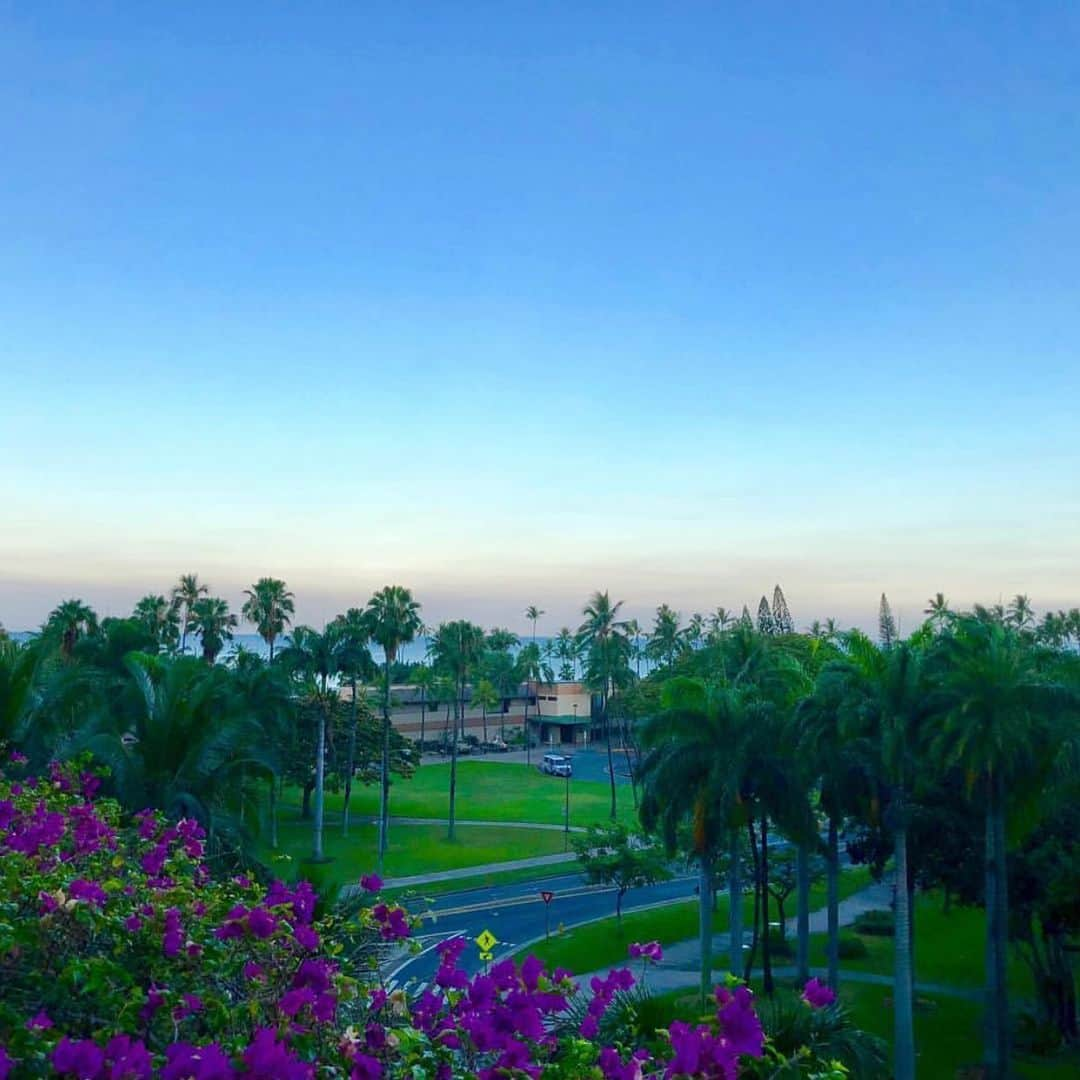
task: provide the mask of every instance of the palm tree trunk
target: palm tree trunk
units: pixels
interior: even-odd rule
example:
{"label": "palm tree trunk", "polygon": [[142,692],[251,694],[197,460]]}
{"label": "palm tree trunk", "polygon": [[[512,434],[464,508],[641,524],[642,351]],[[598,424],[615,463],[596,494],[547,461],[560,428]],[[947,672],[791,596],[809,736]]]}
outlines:
{"label": "palm tree trunk", "polygon": [[[449,784],[448,841],[453,841],[455,837],[456,791],[456,774],[458,743],[458,728],[457,715],[455,715],[454,732],[451,745],[451,762]],[[462,713],[464,709],[464,687],[462,684],[459,697],[455,704],[455,714],[460,703]]]}
{"label": "palm tree trunk", "polygon": [[827,979],[829,987],[835,992],[838,988],[839,977],[838,952],[839,928],[839,850],[838,823],[834,816],[830,814],[828,826],[828,847],[826,867],[827,881]]}
{"label": "palm tree trunk", "polygon": [[271,832],[270,841],[272,850],[278,850],[277,792],[277,787],[278,779],[276,774],[272,774],[270,779],[269,800],[270,834]]}
{"label": "palm tree trunk", "polygon": [[487,749],[488,738],[487,723],[487,717],[486,700],[482,707],[483,739],[484,745],[484,752],[486,755]]}
{"label": "palm tree trunk", "polygon": [[1004,816],[1001,798],[1003,794],[999,778],[991,776],[987,791],[985,898],[987,915],[986,954],[985,1063],[989,1080],[996,1080],[1007,1075],[1009,1058],[1009,1022],[1006,967],[1007,955],[1007,885],[1005,878]]}
{"label": "palm tree trunk", "polygon": [[602,699],[602,706],[606,739],[611,800],[610,807],[610,819],[614,822],[617,816],[615,775],[611,736],[610,721],[608,711],[608,696],[606,689]]}
{"label": "palm tree trunk", "polygon": [[706,1003],[710,992],[712,980],[712,955],[711,951],[713,931],[712,910],[713,887],[712,882],[712,855],[706,850],[701,853],[700,860],[699,905],[699,937],[701,962],[700,975],[700,990],[702,1005]]}
{"label": "palm tree trunk", "polygon": [[749,982],[755,961],[760,932],[761,893],[760,884],[760,860],[757,843],[757,835],[754,820],[752,816],[746,822],[749,837],[752,858],[754,889],[752,934],[750,948],[745,958],[743,980]]}
{"label": "palm tree trunk", "polygon": [[737,975],[742,971],[743,917],[741,860],[741,837],[738,827],[732,827],[730,836],[729,864],[729,917],[730,941],[729,968],[732,974]]}
{"label": "palm tree trunk", "polygon": [[316,770],[314,800],[313,860],[319,863],[323,858],[324,783],[325,779],[325,759],[326,717],[325,706],[321,706],[319,714],[316,759]]}
{"label": "palm tree trunk", "polygon": [[343,809],[342,836],[347,838],[349,826],[349,811],[355,761],[356,728],[357,722],[357,686],[355,677],[351,679],[352,687],[352,713],[344,788]]}
{"label": "palm tree trunk", "polygon": [[388,847],[389,805],[390,725],[390,692],[392,653],[387,649],[384,666],[384,689],[380,800],[378,859],[377,860],[378,869],[382,870]]}
{"label": "palm tree trunk", "polygon": [[810,883],[809,849],[806,843],[797,845],[796,855],[797,899],[797,955],[796,959],[797,975],[800,984],[804,984],[809,978],[809,905]]}
{"label": "palm tree trunk", "polygon": [[895,899],[894,984],[894,1080],[915,1080],[915,1052],[913,1022],[913,1005],[910,939],[910,916],[907,883],[908,870],[906,825],[894,829],[894,857],[896,878]]}
{"label": "palm tree trunk", "polygon": [[769,875],[768,852],[768,816],[763,813],[761,823],[761,902],[763,909],[764,935],[762,941],[763,975],[763,990],[767,996],[772,997],[774,993],[774,985],[771,956],[771,926],[769,916]]}
{"label": "palm tree trunk", "polygon": [[426,705],[426,690],[422,690],[421,694],[420,717],[420,747],[421,755],[424,751],[425,733]]}

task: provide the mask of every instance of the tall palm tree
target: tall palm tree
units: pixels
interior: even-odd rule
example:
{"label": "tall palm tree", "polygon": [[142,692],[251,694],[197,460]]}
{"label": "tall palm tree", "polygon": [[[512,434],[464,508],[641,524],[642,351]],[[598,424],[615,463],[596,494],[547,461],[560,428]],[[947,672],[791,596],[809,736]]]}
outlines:
{"label": "tall palm tree", "polygon": [[172,590],[172,600],[178,611],[180,618],[181,638],[180,649],[181,653],[186,652],[186,640],[188,632],[193,620],[193,609],[198,600],[209,593],[209,587],[199,582],[197,574],[185,574],[180,577],[177,585]]}
{"label": "tall palm tree", "polygon": [[324,815],[326,748],[327,730],[338,701],[338,695],[331,682],[341,671],[343,636],[335,623],[329,623],[321,634],[310,626],[300,625],[295,628],[281,654],[281,663],[300,680],[304,695],[315,708],[317,720],[315,767],[314,814],[312,860],[319,863],[324,857]]}
{"label": "tall palm tree", "polygon": [[144,627],[156,640],[159,647],[168,650],[175,649],[179,638],[179,614],[174,604],[163,595],[157,594],[147,594],[136,603],[132,617]]}
{"label": "tall palm tree", "polygon": [[203,597],[195,602],[191,612],[190,626],[199,633],[203,660],[212,665],[227,642],[232,640],[232,631],[238,624],[238,618],[229,611],[227,602],[223,599],[214,597]]}
{"label": "tall palm tree", "polygon": [[487,719],[488,712],[496,707],[500,702],[500,697],[493,683],[488,679],[480,678],[473,689],[471,701],[474,707],[480,707],[482,711],[483,735],[483,741],[486,745],[488,741]]}
{"label": "tall palm tree", "polygon": [[728,626],[732,624],[736,621],[734,615],[722,606],[718,606],[715,611],[708,619],[709,637],[714,640],[726,631]]}
{"label": "tall palm tree", "polygon": [[942,592],[938,592],[928,600],[924,613],[932,624],[940,631],[947,625],[953,614],[947,600]]}
{"label": "tall palm tree", "polygon": [[273,662],[275,641],[291,623],[291,617],[294,613],[294,595],[283,580],[263,576],[249,589],[245,590],[246,599],[242,607],[242,616],[256,626],[257,631],[268,646],[269,660]]}
{"label": "tall palm tree", "polygon": [[453,681],[455,688],[455,715],[454,732],[451,742],[451,762],[449,788],[448,840],[453,841],[455,837],[457,750],[458,746],[458,727],[464,716],[465,692],[468,678],[482,655],[485,643],[485,636],[483,628],[464,620],[439,624],[433,637],[431,650],[435,665]]}
{"label": "tall palm tree", "polygon": [[629,665],[630,643],[626,633],[626,623],[618,618],[623,601],[612,603],[608,592],[597,591],[590,598],[582,612],[584,618],[577,632],[579,648],[585,658],[585,682],[601,697],[601,716],[606,738],[611,798],[610,818],[614,821],[617,813],[615,772],[611,738],[611,727],[608,705],[612,694],[618,689],[627,685],[632,677]]}
{"label": "tall palm tree", "polygon": [[[889,789],[890,797],[886,824],[892,836],[896,880],[894,954],[894,1080],[915,1080],[915,1051],[913,1021],[913,984],[908,856],[909,796],[916,774],[915,754],[930,711],[924,653],[908,640],[879,647],[858,630],[848,633],[846,656],[825,667],[829,679],[837,679],[842,700],[842,722],[845,735],[855,741]],[[925,774],[925,760],[918,767]]]}
{"label": "tall palm tree", "polygon": [[55,634],[60,638],[62,655],[67,659],[71,658],[76,644],[81,637],[95,634],[98,629],[98,621],[95,612],[81,600],[73,598],[62,602],[49,614],[45,627],[46,633]]}
{"label": "tall palm tree", "polygon": [[945,763],[962,766],[969,777],[977,779],[985,805],[986,831],[986,1031],[985,1064],[992,1079],[1008,1073],[1010,1056],[1010,1025],[1007,982],[1008,884],[1006,869],[1006,836],[1010,811],[1039,794],[1060,746],[1059,716],[1080,713],[1080,699],[1075,690],[1049,673],[1048,656],[1026,639],[1023,597],[1016,597],[1010,610],[1010,626],[968,617],[957,620],[952,633],[942,640],[938,672],[945,726],[935,744]]}
{"label": "tall palm tree", "polygon": [[745,777],[747,742],[753,725],[746,696],[727,687],[678,676],[663,685],[661,711],[642,720],[640,736],[645,752],[639,773],[643,788],[641,816],[646,829],[659,829],[669,852],[675,852],[680,829],[689,825],[700,874],[699,901],[702,999],[708,996],[711,980],[713,865],[725,837],[730,838],[733,857],[730,864],[731,965],[734,972],[741,973],[741,928],[742,890],[738,867],[741,863],[741,830],[744,819],[741,794]]}
{"label": "tall palm tree", "polygon": [[680,629],[680,615],[665,603],[656,609],[654,624],[645,651],[646,656],[658,663],[672,668],[676,659],[683,647],[683,639]]}
{"label": "tall palm tree", "polygon": [[1024,594],[1017,594],[1010,602],[1007,611],[1006,621],[1016,630],[1028,630],[1034,623],[1034,611],[1029,598]]}
{"label": "tall palm tree", "polygon": [[705,627],[704,617],[699,613],[694,612],[691,616],[683,633],[684,640],[687,646],[692,650],[700,648],[704,637]]}
{"label": "tall palm tree", "polygon": [[554,645],[554,655],[559,663],[558,675],[560,679],[567,681],[572,680],[576,674],[577,649],[573,633],[568,627],[562,627],[556,637]]}
{"label": "tall palm tree", "polygon": [[529,605],[525,612],[526,617],[532,624],[532,641],[535,642],[536,638],[536,628],[539,618],[543,616],[546,612],[535,605]]}
{"label": "tall palm tree", "polygon": [[520,650],[516,660],[517,680],[525,684],[526,695],[525,702],[524,724],[527,759],[525,764],[530,765],[530,755],[531,743],[528,730],[528,713],[533,684],[543,682],[550,683],[553,679],[552,669],[541,653],[540,649],[533,641]]}
{"label": "tall palm tree", "polygon": [[378,864],[381,870],[388,846],[389,826],[391,699],[391,672],[400,648],[413,640],[422,632],[423,626],[419,605],[408,588],[390,584],[373,595],[365,609],[370,638],[383,649],[384,658],[383,730],[381,764],[380,816]]}
{"label": "tall palm tree", "polygon": [[[338,670],[349,682],[351,695],[349,738],[346,761],[343,804],[342,835],[347,838],[349,826],[349,812],[355,768],[356,740],[360,706],[361,684],[374,679],[376,668],[368,646],[369,628],[364,612],[358,608],[351,608],[343,615],[338,615],[333,624],[339,637]],[[366,715],[367,704],[365,700],[364,706]]]}
{"label": "tall palm tree", "polygon": [[420,664],[414,669],[412,677],[414,686],[420,693],[420,745],[422,753],[425,740],[425,728],[428,699],[433,688],[436,676],[432,668],[425,664]]}

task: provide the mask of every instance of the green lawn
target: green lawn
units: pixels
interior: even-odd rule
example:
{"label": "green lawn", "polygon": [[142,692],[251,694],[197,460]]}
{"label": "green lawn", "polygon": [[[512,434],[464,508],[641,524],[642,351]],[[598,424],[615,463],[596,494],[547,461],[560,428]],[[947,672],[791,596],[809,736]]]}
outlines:
{"label": "green lawn", "polygon": [[[657,940],[666,945],[698,936],[698,906],[696,901],[690,900],[623,916],[621,929],[614,917],[596,921],[561,933],[554,933],[549,941],[540,942],[518,954],[519,958],[534,952],[550,968],[561,966],[584,973],[623,963],[630,943]],[[866,868],[854,868],[840,875],[840,894],[843,898],[865,887],[871,879]],[[714,932],[722,932],[728,928],[728,901],[726,895],[720,895],[714,915]],[[811,890],[811,908],[815,909],[825,904],[824,884]],[[752,918],[752,897],[744,899],[744,923],[749,934]],[[726,966],[723,958],[717,958],[717,966]],[[769,917],[777,918],[773,907]]]}
{"label": "green lawn", "polygon": [[471,889],[482,889],[563,875],[577,870],[577,864],[570,862],[516,870],[490,872],[452,880],[427,883],[423,885],[385,889],[384,896],[404,903],[410,900],[419,900]]}
{"label": "green lawn", "polygon": [[[536,767],[502,762],[465,760],[458,763],[456,813],[462,819],[564,824],[566,786],[564,781],[540,773]],[[397,816],[434,818],[445,818],[448,814],[449,765],[422,765],[410,779],[394,778],[391,790],[391,813]],[[610,790],[608,784],[571,779],[570,784],[570,825],[584,826],[609,820]],[[376,785],[354,788],[350,812],[361,815],[375,815],[378,809],[379,794]],[[635,819],[632,795],[629,785],[617,786],[619,819],[633,825]],[[340,812],[343,799],[341,793],[327,793],[326,811]],[[294,788],[285,790],[285,802],[300,806],[300,791]]]}
{"label": "green lawn", "polygon": [[[953,906],[948,914],[943,913],[940,897],[937,893],[918,897],[915,924],[915,960],[917,981],[965,987],[978,987],[984,982],[985,913],[982,909]],[[891,975],[893,968],[893,938],[858,935],[870,954],[865,957],[840,961],[843,969]],[[1010,954],[1009,983],[1013,994],[1029,998],[1033,992],[1030,969],[1014,951]],[[811,936],[811,966],[826,966],[826,937],[822,934]],[[846,936],[854,936],[849,929],[842,932]]]}
{"label": "green lawn", "polygon": [[[397,825],[390,830],[390,846],[384,868],[384,877],[407,876],[563,852],[565,839],[559,832],[492,826],[463,826],[458,828],[456,840],[451,844],[446,838],[446,827],[442,825]],[[376,830],[374,825],[353,823],[348,839],[342,838],[340,824],[328,824],[324,834],[324,852],[332,861],[318,868],[317,877],[343,884],[356,882],[362,874],[374,871],[376,863]],[[283,862],[273,861],[276,872],[288,875],[310,873],[310,864],[303,863],[311,854],[312,831],[310,822],[286,820],[279,823],[279,855],[291,856],[292,874]],[[272,853],[264,850],[264,857],[272,859]]]}

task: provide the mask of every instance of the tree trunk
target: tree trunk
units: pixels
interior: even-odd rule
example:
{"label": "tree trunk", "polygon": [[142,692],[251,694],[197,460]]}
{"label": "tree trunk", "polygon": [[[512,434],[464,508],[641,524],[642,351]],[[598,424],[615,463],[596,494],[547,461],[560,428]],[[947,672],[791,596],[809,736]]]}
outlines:
{"label": "tree trunk", "polygon": [[527,680],[525,697],[523,727],[526,752],[526,762],[528,768],[531,764],[531,743],[528,725],[529,701],[529,683]]}
{"label": "tree trunk", "polygon": [[742,971],[743,918],[740,832],[737,827],[733,827],[730,834],[729,867],[729,924],[730,932],[729,969],[732,974],[737,975]]}
{"label": "tree trunk", "polygon": [[763,990],[767,996],[772,997],[774,993],[774,985],[771,956],[771,926],[769,918],[769,877],[768,854],[768,816],[763,814],[761,822],[761,900],[764,916],[764,934],[762,944],[763,972]]}
{"label": "tree trunk", "polygon": [[999,777],[993,776],[988,785],[986,823],[986,909],[987,913],[986,964],[986,1037],[985,1060],[988,1080],[998,1080],[1008,1075],[1010,1034],[1006,968],[1007,960],[1007,882],[1005,876],[1005,825],[1003,807],[1003,788]]}
{"label": "tree trunk", "polygon": [[905,824],[894,830],[894,857],[896,877],[895,898],[894,983],[894,1080],[915,1080],[915,1052],[913,1022],[913,1006],[910,937],[910,916],[908,894],[906,884],[908,871],[907,856],[907,833]]}
{"label": "tree trunk", "polygon": [[712,942],[713,930],[712,907],[712,854],[704,850],[700,857],[699,912],[699,934],[701,963],[700,976],[700,991],[702,1004],[707,1003],[712,983]]}
{"label": "tree trunk", "polygon": [[301,816],[302,820],[310,820],[311,816],[311,798],[315,785],[314,779],[310,779],[303,785]]}
{"label": "tree trunk", "polygon": [[313,860],[319,863],[323,858],[324,789],[325,775],[326,711],[324,706],[320,708],[318,726],[316,758],[316,768],[314,804]]}
{"label": "tree trunk", "polygon": [[750,843],[753,868],[753,878],[754,888],[752,934],[750,949],[745,958],[743,980],[749,982],[755,961],[760,931],[760,860],[758,852],[757,837],[754,821],[752,815],[746,822]]}
{"label": "tree trunk", "polygon": [[617,817],[615,772],[611,738],[610,720],[608,710],[608,695],[606,689],[602,698],[602,707],[605,731],[609,773],[611,802],[610,807],[610,819],[614,822]]}
{"label": "tree trunk", "polygon": [[487,716],[486,701],[482,707],[483,740],[484,744],[484,752],[486,755],[487,749],[488,738],[487,721]]}
{"label": "tree trunk", "polygon": [[277,786],[278,780],[276,774],[272,774],[270,779],[269,802],[270,832],[271,833],[270,840],[272,850],[278,850],[277,790]]}
{"label": "tree trunk", "polygon": [[[451,761],[449,782],[448,841],[455,841],[456,783],[456,774],[458,743],[458,718],[455,714],[454,732],[451,744]],[[463,713],[464,709],[464,686],[462,685],[459,699],[455,703],[455,713],[457,712],[459,703]]]}
{"label": "tree trunk", "polygon": [[356,679],[352,678],[352,711],[344,788],[343,807],[342,836],[347,838],[349,827],[349,811],[355,764],[356,727],[357,723],[357,688]]}
{"label": "tree trunk", "polygon": [[377,866],[380,872],[383,868],[385,856],[388,850],[389,802],[390,726],[391,666],[394,658],[391,650],[387,650],[385,655],[384,672],[384,692],[380,790],[379,836]]}
{"label": "tree trunk", "polygon": [[424,751],[425,735],[426,703],[426,691],[422,690],[421,695],[420,730],[420,749],[421,755]]}
{"label": "tree trunk", "polygon": [[809,938],[810,854],[807,844],[798,844],[796,856],[797,892],[797,952],[796,961],[798,982],[803,985],[809,978]]}
{"label": "tree trunk", "polygon": [[838,988],[839,974],[838,952],[839,930],[839,849],[838,824],[836,818],[830,814],[828,825],[828,846],[826,866],[827,882],[827,978],[829,987],[835,992]]}

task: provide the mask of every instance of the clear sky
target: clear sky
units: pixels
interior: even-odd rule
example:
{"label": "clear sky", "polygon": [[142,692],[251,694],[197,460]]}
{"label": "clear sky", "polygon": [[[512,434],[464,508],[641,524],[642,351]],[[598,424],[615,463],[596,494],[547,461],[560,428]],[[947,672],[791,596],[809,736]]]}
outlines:
{"label": "clear sky", "polygon": [[959,604],[1027,591],[1039,609],[1080,604],[1080,15],[1075,3],[393,3],[0,4],[0,619],[10,628],[36,625],[60,597],[79,594],[113,615],[192,570],[233,601],[257,575],[285,576],[298,596],[298,617],[317,623],[391,580],[413,586],[430,619],[462,616],[523,629],[526,603],[547,608],[547,630],[573,620],[589,590],[607,587],[639,616],[664,599],[685,612],[749,603],[781,581],[797,621],[873,622],[883,589],[908,623],[937,589]]}

